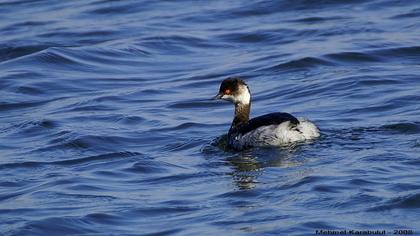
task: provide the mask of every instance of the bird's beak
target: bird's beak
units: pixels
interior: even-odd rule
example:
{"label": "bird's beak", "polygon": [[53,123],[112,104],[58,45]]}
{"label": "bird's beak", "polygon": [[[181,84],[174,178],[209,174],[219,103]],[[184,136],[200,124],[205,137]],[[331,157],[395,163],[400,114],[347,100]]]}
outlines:
{"label": "bird's beak", "polygon": [[212,100],[218,100],[222,98],[223,94],[222,93],[218,93],[217,95],[212,98]]}

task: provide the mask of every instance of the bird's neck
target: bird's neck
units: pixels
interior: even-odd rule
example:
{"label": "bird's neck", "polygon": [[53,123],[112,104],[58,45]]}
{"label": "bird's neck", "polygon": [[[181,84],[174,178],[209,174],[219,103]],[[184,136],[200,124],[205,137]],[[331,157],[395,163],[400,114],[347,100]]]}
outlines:
{"label": "bird's neck", "polygon": [[237,128],[240,125],[249,121],[250,108],[251,104],[250,102],[247,104],[240,103],[236,104],[235,105],[235,114],[231,127],[231,129]]}

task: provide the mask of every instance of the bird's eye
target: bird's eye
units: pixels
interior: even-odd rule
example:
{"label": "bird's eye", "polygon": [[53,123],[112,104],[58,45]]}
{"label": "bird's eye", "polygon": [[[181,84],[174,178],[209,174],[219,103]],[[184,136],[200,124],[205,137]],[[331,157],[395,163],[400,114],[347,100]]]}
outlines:
{"label": "bird's eye", "polygon": [[230,94],[231,92],[231,90],[229,89],[227,89],[223,92],[226,94]]}

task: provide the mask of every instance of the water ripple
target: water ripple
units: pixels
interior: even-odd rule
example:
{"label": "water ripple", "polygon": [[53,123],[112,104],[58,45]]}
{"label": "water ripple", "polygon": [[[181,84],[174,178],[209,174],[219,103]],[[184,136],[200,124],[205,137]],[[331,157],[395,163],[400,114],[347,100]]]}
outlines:
{"label": "water ripple", "polygon": [[73,159],[46,162],[32,161],[23,162],[19,163],[8,163],[0,164],[0,169],[21,168],[30,168],[48,165],[69,166],[79,165],[80,164],[84,164],[97,161],[106,161],[110,159],[120,158],[124,158],[129,157],[141,155],[140,153],[124,152],[120,152],[116,153],[109,153],[105,154],[86,157]]}

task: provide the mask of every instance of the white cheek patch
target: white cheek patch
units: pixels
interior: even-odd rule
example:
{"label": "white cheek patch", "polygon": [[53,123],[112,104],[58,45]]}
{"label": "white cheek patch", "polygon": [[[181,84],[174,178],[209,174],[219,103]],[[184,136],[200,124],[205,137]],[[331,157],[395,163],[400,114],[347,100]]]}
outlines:
{"label": "white cheek patch", "polygon": [[235,99],[235,103],[248,104],[249,104],[250,100],[250,93],[246,90],[248,89],[244,89]]}
{"label": "white cheek patch", "polygon": [[224,94],[221,98],[221,99],[233,102],[235,102],[235,100],[233,96],[231,95]]}

